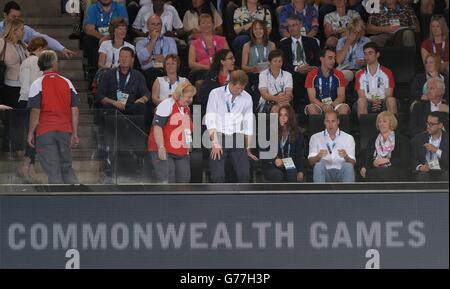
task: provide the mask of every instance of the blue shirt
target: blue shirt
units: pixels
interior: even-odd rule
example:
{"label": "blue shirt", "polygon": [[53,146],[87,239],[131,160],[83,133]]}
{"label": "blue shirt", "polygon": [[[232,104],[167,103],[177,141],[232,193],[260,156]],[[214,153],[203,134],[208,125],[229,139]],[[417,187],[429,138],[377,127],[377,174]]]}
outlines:
{"label": "blue shirt", "polygon": [[316,92],[316,98],[321,101],[329,97],[334,101],[337,97],[338,87],[345,87],[345,78],[341,71],[336,69],[330,70],[327,77],[324,76],[320,68],[315,68],[308,73],[305,83],[305,88],[315,88]]}
{"label": "blue shirt", "polygon": [[86,19],[84,21],[84,25],[94,25],[96,29],[101,28],[108,28],[110,23],[111,19],[118,17],[123,17],[128,23],[128,15],[125,7],[118,3],[112,1],[112,6],[110,12],[107,13],[103,11],[102,5],[98,2],[89,6]]}
{"label": "blue shirt", "polygon": [[[339,69],[354,70],[360,69],[356,62],[359,59],[364,59],[364,53],[363,48],[366,43],[370,42],[370,39],[368,37],[362,36],[354,46],[349,48],[349,50],[346,55],[344,60],[343,61],[338,67]],[[343,48],[347,38],[346,36],[339,39],[337,44],[336,51],[340,51]]]}
{"label": "blue shirt", "polygon": [[[49,48],[56,51],[63,51],[65,48],[62,44],[53,38],[49,37],[48,35],[42,34],[36,31],[30,27],[26,25],[24,27],[24,35],[22,41],[22,42],[27,43],[29,43],[33,38],[38,37],[42,37],[46,40],[48,44],[48,48]],[[0,21],[0,34],[3,34],[5,27],[4,21]]]}
{"label": "blue shirt", "polygon": [[151,41],[148,37],[137,42],[136,47],[137,56],[141,66],[142,70],[145,70],[149,68],[153,67],[153,62],[143,64],[148,60],[150,56],[155,55],[164,55],[164,57],[170,54],[177,54],[177,47],[174,38],[162,36],[156,41],[152,52],[149,52],[146,46]]}

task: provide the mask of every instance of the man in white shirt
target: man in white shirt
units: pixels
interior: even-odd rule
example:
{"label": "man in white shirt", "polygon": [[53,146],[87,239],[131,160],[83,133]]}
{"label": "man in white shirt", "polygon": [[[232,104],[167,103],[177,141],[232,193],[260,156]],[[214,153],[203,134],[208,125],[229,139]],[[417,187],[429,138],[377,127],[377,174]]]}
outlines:
{"label": "man in white shirt", "polygon": [[308,160],[313,168],[313,180],[315,183],[332,182],[355,182],[354,166],[356,162],[355,155],[355,142],[352,136],[340,130],[339,125],[338,112],[331,110],[325,111],[325,130],[315,134],[310,139]]}
{"label": "man in white shirt", "polygon": [[132,26],[135,30],[136,34],[141,37],[145,37],[149,31],[146,24],[149,17],[155,14],[159,15],[162,20],[162,35],[174,37],[173,33],[170,33],[174,28],[178,30],[182,30],[183,24],[176,9],[171,5],[163,2],[165,0],[156,0],[151,4],[147,4],[142,6],[138,13],[134,22]]}
{"label": "man in white shirt", "polygon": [[239,183],[244,183],[249,181],[249,162],[248,157],[254,160],[258,160],[250,151],[251,138],[253,134],[253,114],[252,110],[253,106],[252,98],[244,89],[248,82],[248,76],[241,69],[231,72],[230,81],[227,85],[212,90],[209,95],[206,112],[205,121],[212,145],[209,164],[211,173],[211,183],[225,183],[225,162],[229,155],[231,162]]}

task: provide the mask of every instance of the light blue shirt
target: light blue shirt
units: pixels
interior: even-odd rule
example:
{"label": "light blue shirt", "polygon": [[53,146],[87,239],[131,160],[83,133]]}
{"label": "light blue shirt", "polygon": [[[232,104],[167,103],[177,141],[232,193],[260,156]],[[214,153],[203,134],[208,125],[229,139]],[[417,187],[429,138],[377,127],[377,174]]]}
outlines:
{"label": "light blue shirt", "polygon": [[[26,25],[24,27],[24,35],[22,40],[24,43],[28,43],[34,38],[39,37],[43,37],[48,43],[48,48],[49,48],[56,51],[63,51],[65,48],[62,44],[53,38],[49,37],[48,35],[42,34],[36,31],[30,27]],[[0,34],[3,34],[5,27],[4,20],[0,22]]]}
{"label": "light blue shirt", "polygon": [[148,60],[150,56],[155,55],[161,55],[161,53],[165,57],[170,54],[177,54],[177,48],[175,40],[173,38],[169,37],[162,36],[157,40],[153,49],[150,53],[146,47],[150,40],[148,37],[137,42],[136,47],[137,56],[141,66],[142,70],[145,70],[153,67],[153,62],[143,64]]}
{"label": "light blue shirt", "polygon": [[[366,43],[370,42],[370,39],[364,36],[362,36],[354,46],[349,48],[349,50],[346,55],[344,60],[338,67],[338,69],[349,70],[355,70],[360,69],[356,62],[359,59],[364,59],[364,53],[363,48]],[[347,37],[343,37],[338,40],[337,48],[336,46],[336,51],[340,51],[344,46]]]}

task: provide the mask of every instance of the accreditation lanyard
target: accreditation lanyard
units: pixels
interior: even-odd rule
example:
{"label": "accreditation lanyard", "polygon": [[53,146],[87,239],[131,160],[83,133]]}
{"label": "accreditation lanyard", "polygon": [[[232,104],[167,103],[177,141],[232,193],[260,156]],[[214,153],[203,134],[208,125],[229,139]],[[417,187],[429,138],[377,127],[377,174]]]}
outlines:
{"label": "accreditation lanyard", "polygon": [[[229,112],[230,114],[233,109],[235,105],[236,101],[237,96],[236,98],[235,96],[233,100],[233,95],[231,98],[231,101],[225,100],[227,108],[228,114]],[[226,85],[224,91],[226,92],[228,85]],[[226,94],[225,97],[227,97]]]}
{"label": "accreditation lanyard", "polygon": [[255,50],[255,54],[257,59],[257,63],[261,63],[266,61],[267,57],[267,48],[268,47],[264,46],[263,56],[263,59],[261,59],[259,54],[258,49],[256,46],[254,46]]}
{"label": "accreditation lanyard", "polygon": [[[326,142],[326,146],[329,153],[331,155],[333,151],[336,146],[337,137],[340,136],[340,131],[339,131],[334,141],[329,142],[329,141]],[[324,134],[325,140],[326,138],[327,134],[325,129]]]}
{"label": "accreditation lanyard", "polygon": [[[112,40],[113,53],[112,58],[111,68],[113,68],[115,65],[115,52],[116,48],[114,46],[114,40]],[[124,42],[126,41],[123,41],[121,46],[117,49],[119,52],[120,54],[120,49],[124,47]]]}
{"label": "accreditation lanyard", "polygon": [[130,70],[127,74],[126,78],[123,88],[124,89],[120,89],[120,84],[119,67],[116,71],[117,88],[118,91],[124,91],[130,79],[131,73],[131,68]]}
{"label": "accreditation lanyard", "polygon": [[269,67],[267,81],[269,85],[269,75],[273,80],[273,87],[275,91],[275,95],[279,95],[278,94],[284,91],[285,86],[283,72],[281,69],[278,77],[281,77],[282,80],[281,84],[281,88],[279,91],[277,85],[277,81],[273,75],[271,70]]}
{"label": "accreditation lanyard", "polygon": [[[432,153],[431,151],[427,151],[428,162],[433,160],[436,159],[437,159],[437,153]],[[438,141],[438,143],[435,139],[434,143],[436,144],[435,147],[437,147],[439,149],[441,141]],[[433,143],[433,139],[431,135],[430,135],[429,139],[429,143],[431,144]]]}
{"label": "accreditation lanyard", "polygon": [[[176,85],[179,81],[179,77],[178,75],[174,84],[171,83],[169,78],[167,76],[167,82],[169,86],[169,94],[172,94],[175,89],[176,89],[177,85]],[[173,91],[172,89],[173,87]]]}
{"label": "accreditation lanyard", "polygon": [[[103,13],[105,13],[102,8],[98,8],[100,9],[100,21],[102,25],[103,25],[104,20],[105,18],[105,14]],[[111,20],[113,13],[114,15],[115,9],[113,8],[111,12],[106,15],[109,15],[108,22],[106,26],[106,27],[109,27]],[[105,26],[101,26],[104,27],[105,27]]]}
{"label": "accreditation lanyard", "polygon": [[[163,55],[163,51],[164,45],[165,44],[164,39],[163,37],[159,37],[155,43],[154,47],[153,48],[153,55]],[[159,42],[160,47],[159,48],[159,54],[157,54],[155,50],[156,50],[156,47]],[[149,39],[150,41],[150,38]]]}
{"label": "accreditation lanyard", "polygon": [[[323,80],[321,79],[325,78],[323,76],[319,76],[318,80],[319,84],[319,95],[320,99],[323,99],[324,97],[323,84]],[[331,91],[332,91],[333,77],[332,71],[329,71],[330,74],[328,82],[328,86],[329,88],[328,93],[328,97],[332,98]]]}
{"label": "accreditation lanyard", "polygon": [[[205,52],[209,57],[210,55],[209,50],[203,37],[202,35],[201,37],[201,43]],[[213,42],[214,52],[213,56],[214,55],[216,54],[217,44],[215,39],[213,37]]]}
{"label": "accreditation lanyard", "polygon": [[[441,44],[441,48],[440,55],[442,62],[443,60],[444,55],[445,57],[445,50],[446,44],[444,40]],[[435,42],[433,40],[432,45],[432,49],[434,54],[437,54],[437,51]]]}
{"label": "accreditation lanyard", "polygon": [[280,147],[282,154],[282,158],[290,157],[291,145],[292,144],[288,143],[288,147],[287,154],[284,153],[284,148],[289,138],[289,134],[288,133],[287,137],[284,138],[284,137],[281,138]]}
{"label": "accreditation lanyard", "polygon": [[[366,87],[367,93],[369,96],[370,92],[370,78],[369,67],[367,64],[366,71]],[[377,78],[377,90],[380,89],[381,85],[381,77],[379,76],[380,64],[378,64],[377,70],[375,75]],[[378,91],[375,92],[378,93]]]}
{"label": "accreditation lanyard", "polygon": [[350,46],[349,51],[348,62],[352,63],[351,62],[353,61],[353,57],[356,52],[358,44],[360,40],[359,40],[352,46]]}

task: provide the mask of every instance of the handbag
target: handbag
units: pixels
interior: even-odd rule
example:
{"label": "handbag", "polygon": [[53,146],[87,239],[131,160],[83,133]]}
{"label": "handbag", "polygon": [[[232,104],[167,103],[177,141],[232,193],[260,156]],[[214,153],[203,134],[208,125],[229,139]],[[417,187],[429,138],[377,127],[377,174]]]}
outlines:
{"label": "handbag", "polygon": [[0,88],[3,88],[5,84],[4,83],[7,66],[5,62],[6,47],[7,43],[5,39],[2,51],[0,54]]}

